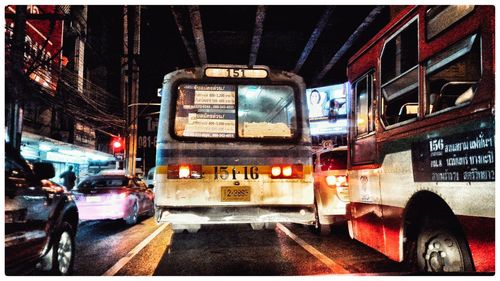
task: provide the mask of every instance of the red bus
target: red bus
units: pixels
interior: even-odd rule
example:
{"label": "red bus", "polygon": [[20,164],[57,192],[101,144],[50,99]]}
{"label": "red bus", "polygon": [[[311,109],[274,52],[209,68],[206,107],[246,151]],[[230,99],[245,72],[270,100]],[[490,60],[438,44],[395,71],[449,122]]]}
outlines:
{"label": "red bus", "polygon": [[495,272],[495,233],[494,92],[494,6],[410,6],[401,11],[397,16],[349,60],[347,74],[352,87],[349,117],[350,127],[348,139],[348,173],[350,188],[350,203],[347,207],[348,224],[350,236],[379,251],[394,260],[407,263],[411,270],[427,272]]}

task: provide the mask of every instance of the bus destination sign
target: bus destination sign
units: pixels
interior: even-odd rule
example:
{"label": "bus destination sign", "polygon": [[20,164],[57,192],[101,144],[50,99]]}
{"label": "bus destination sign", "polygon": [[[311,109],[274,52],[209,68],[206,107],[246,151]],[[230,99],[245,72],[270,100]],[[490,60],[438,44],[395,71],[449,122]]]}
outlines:
{"label": "bus destination sign", "polygon": [[443,137],[433,138],[418,142],[412,143],[412,161],[414,178],[415,182],[460,182],[483,181],[495,181],[494,142],[494,133],[493,129],[485,129],[466,133],[459,134]]}
{"label": "bus destination sign", "polygon": [[267,78],[269,72],[265,69],[253,68],[255,69],[239,68],[233,68],[211,67],[207,67],[205,70],[205,76],[212,78],[245,78],[258,79]]}

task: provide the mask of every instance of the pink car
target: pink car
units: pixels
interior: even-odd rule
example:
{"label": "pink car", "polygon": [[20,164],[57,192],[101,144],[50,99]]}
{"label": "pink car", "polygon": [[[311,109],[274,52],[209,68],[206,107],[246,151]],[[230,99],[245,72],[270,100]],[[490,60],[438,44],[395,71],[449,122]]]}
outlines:
{"label": "pink car", "polygon": [[82,220],[123,219],[127,224],[131,225],[136,223],[139,216],[144,215],[150,216],[154,215],[154,193],[139,178],[122,175],[98,175],[89,177],[82,181],[73,192],[79,212],[81,221]]}

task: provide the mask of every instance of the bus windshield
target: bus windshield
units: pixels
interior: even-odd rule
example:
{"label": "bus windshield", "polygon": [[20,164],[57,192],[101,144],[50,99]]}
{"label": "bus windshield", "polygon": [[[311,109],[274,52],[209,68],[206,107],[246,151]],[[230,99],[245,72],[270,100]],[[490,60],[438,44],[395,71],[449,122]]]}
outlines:
{"label": "bus windshield", "polygon": [[176,137],[223,138],[292,138],[297,130],[296,110],[293,87],[285,85],[242,85],[220,84],[182,84],[177,87],[178,93],[177,97],[174,130]]}

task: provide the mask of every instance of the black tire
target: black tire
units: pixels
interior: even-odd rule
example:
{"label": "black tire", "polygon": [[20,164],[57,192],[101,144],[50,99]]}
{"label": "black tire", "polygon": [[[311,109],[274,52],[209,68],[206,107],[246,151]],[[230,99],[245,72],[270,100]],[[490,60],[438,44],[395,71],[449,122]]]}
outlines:
{"label": "black tire", "polygon": [[56,237],[52,246],[52,263],[50,273],[52,275],[71,275],[73,272],[75,253],[75,234],[71,225],[67,222],[63,222],[58,231]]}
{"label": "black tire", "polygon": [[138,203],[136,200],[135,202],[132,208],[134,208],[133,209],[130,215],[124,219],[124,220],[127,225],[133,225],[137,223],[139,214],[139,208]]}
{"label": "black tire", "polygon": [[427,219],[424,223],[418,234],[415,245],[415,258],[413,262],[414,267],[420,272],[444,273],[451,272],[473,272],[474,270],[471,255],[464,237],[458,229],[448,224],[446,220],[431,220]]}
{"label": "black tire", "polygon": [[274,230],[276,227],[277,223],[275,222],[267,222],[264,224],[264,228],[268,230]]}

